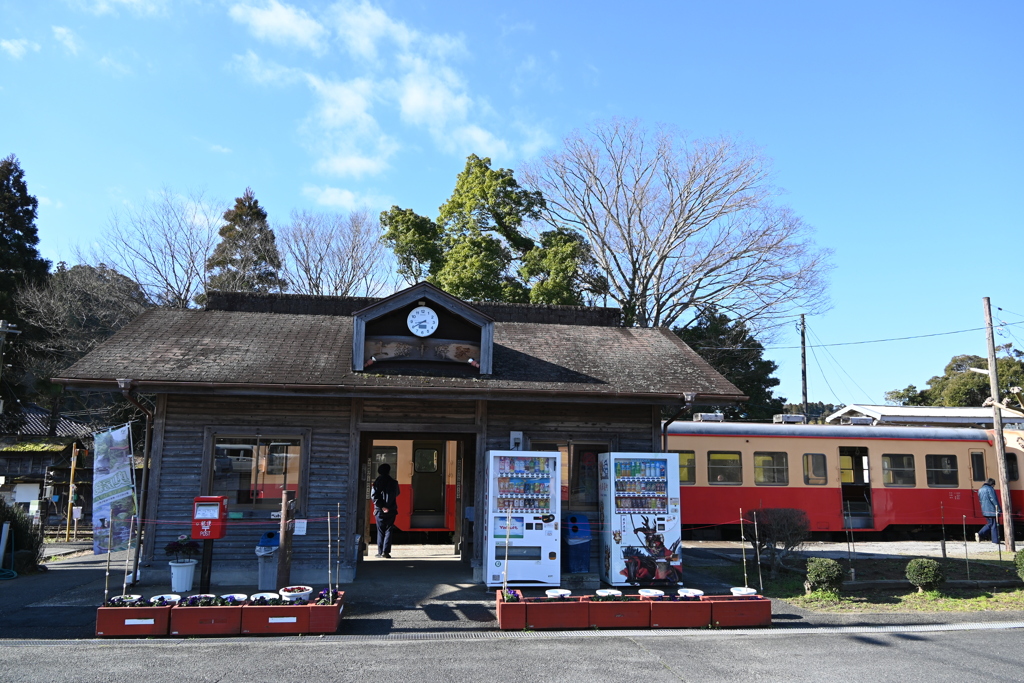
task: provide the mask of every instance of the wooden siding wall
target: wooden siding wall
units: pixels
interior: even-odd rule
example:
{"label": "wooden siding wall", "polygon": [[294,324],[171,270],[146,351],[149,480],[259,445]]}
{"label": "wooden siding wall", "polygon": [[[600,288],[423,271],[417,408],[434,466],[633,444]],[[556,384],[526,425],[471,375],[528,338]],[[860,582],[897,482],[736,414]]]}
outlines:
{"label": "wooden siding wall", "polygon": [[[293,538],[293,564],[326,565],[327,545],[326,515],[335,513],[340,502],[343,518],[348,512],[351,401],[347,399],[288,398],[169,396],[159,404],[167,407],[157,416],[164,429],[154,440],[160,444],[159,481],[153,483],[154,504],[149,508],[158,521],[151,544],[147,543],[146,556],[151,559],[163,558],[163,547],[180,534],[189,534],[193,497],[205,493],[200,490],[203,458],[204,432],[207,426],[259,427],[269,435],[276,428],[308,428],[312,429],[306,508],[298,511],[298,518],[309,518],[306,535]],[[278,520],[269,520],[269,513],[261,513],[260,518],[241,520],[249,523],[230,526],[227,538],[214,542],[214,569],[221,562],[256,564],[254,549],[261,533],[278,529]],[[343,564],[351,565],[353,553],[345,552]],[[351,549],[351,540],[345,537],[343,548]]]}
{"label": "wooden siding wall", "polygon": [[636,405],[609,405],[566,403],[522,403],[488,402],[488,420],[485,450],[508,450],[510,431],[523,431],[528,439],[536,442],[551,440],[564,441],[570,438],[576,443],[585,443],[592,440],[607,441],[613,450],[632,452],[645,452],[660,451],[660,444],[653,438],[654,432],[652,428],[653,414],[650,406]]}

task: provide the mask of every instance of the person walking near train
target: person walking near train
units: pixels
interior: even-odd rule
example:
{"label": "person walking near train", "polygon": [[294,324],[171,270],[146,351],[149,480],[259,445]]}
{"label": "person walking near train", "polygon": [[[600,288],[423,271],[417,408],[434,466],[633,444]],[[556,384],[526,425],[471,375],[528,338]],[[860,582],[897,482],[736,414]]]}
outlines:
{"label": "person walking near train", "polygon": [[993,544],[1000,544],[998,525],[999,504],[997,496],[994,488],[995,480],[989,477],[979,489],[978,493],[982,514],[986,519],[987,523],[976,533],[976,540],[980,541],[982,536],[988,535]]}
{"label": "person walking near train", "polygon": [[378,476],[372,484],[371,496],[374,506],[374,514],[376,522],[378,551],[376,557],[390,558],[391,542],[392,531],[397,514],[397,497],[400,491],[398,482],[390,476],[391,466],[387,463],[383,463],[378,468]]}

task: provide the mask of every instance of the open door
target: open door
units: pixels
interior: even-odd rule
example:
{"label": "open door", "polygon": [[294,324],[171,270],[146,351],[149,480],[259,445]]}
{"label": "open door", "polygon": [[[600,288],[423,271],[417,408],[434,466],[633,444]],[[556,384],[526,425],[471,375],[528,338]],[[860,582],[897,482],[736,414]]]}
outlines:
{"label": "open door", "polygon": [[445,508],[446,498],[445,494],[446,464],[445,450],[446,444],[442,441],[414,441],[412,457],[413,465],[411,482],[412,492],[411,524],[410,530],[445,528]]}
{"label": "open door", "polygon": [[874,527],[871,497],[868,451],[867,447],[852,447],[840,446],[839,452],[842,511],[845,529],[870,529]]}

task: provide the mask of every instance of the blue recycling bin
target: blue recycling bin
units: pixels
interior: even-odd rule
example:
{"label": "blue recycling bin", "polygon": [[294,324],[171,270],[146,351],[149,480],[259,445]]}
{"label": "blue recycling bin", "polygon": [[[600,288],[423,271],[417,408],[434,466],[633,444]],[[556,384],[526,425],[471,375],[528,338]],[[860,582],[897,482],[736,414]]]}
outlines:
{"label": "blue recycling bin", "polygon": [[591,543],[592,539],[589,521],[585,515],[579,514],[572,514],[567,516],[563,524],[563,537],[564,541],[562,570],[567,573],[589,573],[590,566]]}

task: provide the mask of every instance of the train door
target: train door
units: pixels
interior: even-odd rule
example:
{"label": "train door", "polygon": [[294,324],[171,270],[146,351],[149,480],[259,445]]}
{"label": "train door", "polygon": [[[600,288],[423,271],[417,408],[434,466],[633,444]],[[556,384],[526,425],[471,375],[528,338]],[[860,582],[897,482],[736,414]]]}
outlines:
{"label": "train door", "polygon": [[844,520],[844,529],[870,529],[874,527],[871,496],[868,449],[864,447],[839,446],[839,455],[842,511]]}
{"label": "train door", "polygon": [[410,530],[425,529],[443,529],[446,525],[446,470],[445,443],[441,441],[414,441],[412,447],[412,466],[411,484],[412,492]]}

